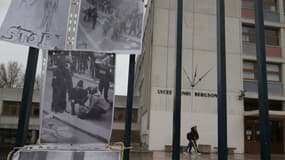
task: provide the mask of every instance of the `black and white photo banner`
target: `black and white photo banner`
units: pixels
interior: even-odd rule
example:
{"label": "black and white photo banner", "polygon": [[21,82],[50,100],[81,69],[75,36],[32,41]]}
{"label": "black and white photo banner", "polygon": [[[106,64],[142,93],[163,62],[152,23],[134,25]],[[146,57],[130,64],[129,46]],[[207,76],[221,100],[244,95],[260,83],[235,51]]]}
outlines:
{"label": "black and white photo banner", "polygon": [[143,0],[12,0],[11,4],[4,21],[0,29],[0,39],[6,41],[14,43],[21,44],[38,48],[47,49],[91,51],[101,52],[135,54],[140,54],[142,42],[143,28],[144,4]]}
{"label": "black and white photo banner", "polygon": [[50,143],[55,144],[83,144],[108,143],[111,135],[113,121],[114,107],[113,108],[114,100],[115,54],[103,54],[91,52],[63,51],[50,51],[48,54],[46,72],[43,84],[44,86],[41,103],[41,114],[40,137],[40,142],[44,144]]}
{"label": "black and white photo banner", "polygon": [[65,151],[47,150],[21,150],[13,154],[12,160],[119,160],[121,159],[121,155],[119,151]]}

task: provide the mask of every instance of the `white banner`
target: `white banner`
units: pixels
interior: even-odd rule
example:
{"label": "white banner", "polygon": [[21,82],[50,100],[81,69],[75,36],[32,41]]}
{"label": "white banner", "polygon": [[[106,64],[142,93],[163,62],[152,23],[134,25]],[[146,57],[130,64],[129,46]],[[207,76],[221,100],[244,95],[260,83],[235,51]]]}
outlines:
{"label": "white banner", "polygon": [[20,150],[13,155],[12,160],[96,160],[120,160],[120,152],[118,151],[66,151],[46,150],[31,150],[27,151],[23,150]]}
{"label": "white banner", "polygon": [[142,42],[144,6],[143,0],[13,0],[0,30],[0,39],[9,42],[31,46],[44,49],[74,50],[78,50],[115,53],[140,54]]}
{"label": "white banner", "polygon": [[103,143],[108,143],[110,139],[113,121],[114,103],[114,94],[115,54],[102,54],[91,52],[81,52],[57,51],[55,52],[49,52],[47,60],[47,67],[44,82],[43,94],[41,104],[41,119],[40,142],[43,143],[68,144],[80,144]]}

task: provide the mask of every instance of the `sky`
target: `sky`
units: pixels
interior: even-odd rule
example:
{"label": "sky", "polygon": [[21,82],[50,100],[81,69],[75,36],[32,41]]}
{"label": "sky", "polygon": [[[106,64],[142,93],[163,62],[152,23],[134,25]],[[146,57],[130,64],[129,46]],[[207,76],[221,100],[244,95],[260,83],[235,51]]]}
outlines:
{"label": "sky", "polygon": [[[23,71],[25,71],[25,68],[27,59],[28,51],[28,46],[18,45],[2,41],[0,41],[0,64],[2,63],[6,63],[10,61],[18,61],[23,67]],[[127,82],[128,76],[129,56],[127,55],[117,55],[116,60],[116,67],[115,90],[115,94],[118,95],[126,95],[127,93]],[[2,24],[9,6],[11,0],[0,0],[0,24]],[[40,50],[37,69],[37,74],[40,75],[41,69],[42,54]]]}

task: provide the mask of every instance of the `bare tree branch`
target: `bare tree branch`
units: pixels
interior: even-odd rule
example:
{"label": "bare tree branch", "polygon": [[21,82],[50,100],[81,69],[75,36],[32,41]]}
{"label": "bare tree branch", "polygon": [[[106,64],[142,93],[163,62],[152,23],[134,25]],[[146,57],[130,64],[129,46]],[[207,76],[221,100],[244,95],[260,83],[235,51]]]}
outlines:
{"label": "bare tree branch", "polygon": [[3,88],[15,88],[21,86],[22,82],[21,80],[22,78],[21,65],[16,61],[11,61],[10,63],[9,61],[6,67],[5,64],[0,64],[0,87]]}
{"label": "bare tree branch", "polygon": [[7,76],[6,69],[4,64],[1,64],[0,67],[0,87],[3,88],[6,86],[8,79],[7,81]]}

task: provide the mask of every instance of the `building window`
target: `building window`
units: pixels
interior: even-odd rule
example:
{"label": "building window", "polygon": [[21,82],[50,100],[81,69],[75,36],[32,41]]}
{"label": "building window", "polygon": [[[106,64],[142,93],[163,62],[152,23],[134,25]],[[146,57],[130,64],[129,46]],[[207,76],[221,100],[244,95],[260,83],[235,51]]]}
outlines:
{"label": "building window", "polygon": [[267,12],[278,12],[278,4],[277,0],[264,0],[264,11]]}
{"label": "building window", "polygon": [[[7,116],[18,116],[20,111],[20,104],[21,104],[20,102],[10,101],[3,101],[3,104],[2,115]],[[34,103],[32,104],[31,115],[29,116],[34,117],[39,117],[39,103]]]}
{"label": "building window", "polygon": [[[264,0],[264,11],[267,12],[278,12],[278,4],[277,0]],[[254,9],[255,4],[255,0],[242,0],[242,8],[249,8]]]}
{"label": "building window", "polygon": [[[8,145],[14,146],[16,141],[16,130],[14,129],[6,129],[0,128],[0,146],[1,148],[1,144]],[[26,143],[26,144],[30,144],[30,143],[34,144],[36,139],[38,138],[38,131],[34,130],[30,130],[27,132]],[[35,132],[35,133],[33,138],[33,133],[31,132]]]}
{"label": "building window", "polygon": [[276,64],[267,64],[267,77],[268,81],[280,82],[281,81],[280,70],[280,65]]}
{"label": "building window", "polygon": [[[279,30],[275,28],[265,28],[265,42],[268,46],[269,45],[279,46]],[[247,25],[243,25],[242,29],[243,31],[243,42],[248,43],[256,43],[256,35],[255,28],[253,26]]]}
{"label": "building window", "polygon": [[283,0],[283,11],[285,15],[285,0]]}
{"label": "building window", "polygon": [[34,117],[39,117],[40,111],[39,103],[33,103],[32,105],[31,116]]}
{"label": "building window", "polygon": [[[257,80],[257,71],[256,62],[250,61],[244,61],[243,64],[243,78],[246,80]],[[270,82],[281,82],[281,68],[279,64],[269,63],[267,65],[267,80]]]}
{"label": "building window", "polygon": [[9,116],[16,116],[19,114],[19,110],[20,106],[19,108],[20,103],[18,102],[4,101],[3,104],[2,115]]}
{"label": "building window", "polygon": [[[124,108],[115,108],[114,115],[114,121],[117,122],[125,122],[125,121],[126,113],[125,115],[126,109]],[[137,122],[138,118],[138,109],[133,109],[132,114],[132,122],[135,123]]]}
{"label": "building window", "polygon": [[255,70],[256,72],[255,64],[253,62],[245,61],[243,65],[243,78],[245,79],[254,80],[256,79],[255,74],[256,76]]}

